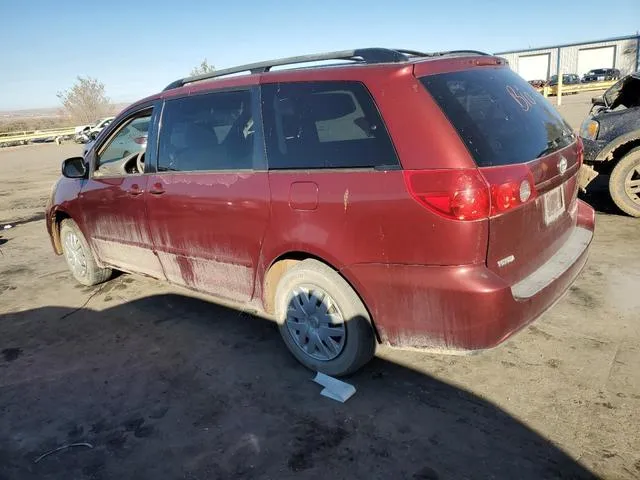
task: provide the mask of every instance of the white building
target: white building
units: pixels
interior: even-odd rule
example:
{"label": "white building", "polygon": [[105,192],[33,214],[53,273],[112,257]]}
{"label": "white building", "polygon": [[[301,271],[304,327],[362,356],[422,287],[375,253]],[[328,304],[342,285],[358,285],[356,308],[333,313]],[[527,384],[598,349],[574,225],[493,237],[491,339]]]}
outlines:
{"label": "white building", "polygon": [[495,54],[508,60],[510,67],[526,80],[548,80],[550,76],[556,75],[559,69],[565,74],[572,73],[577,74],[581,77],[590,70],[600,68],[616,68],[624,75],[639,70],[640,56],[640,34],[601,40],[514,51],[499,52]]}

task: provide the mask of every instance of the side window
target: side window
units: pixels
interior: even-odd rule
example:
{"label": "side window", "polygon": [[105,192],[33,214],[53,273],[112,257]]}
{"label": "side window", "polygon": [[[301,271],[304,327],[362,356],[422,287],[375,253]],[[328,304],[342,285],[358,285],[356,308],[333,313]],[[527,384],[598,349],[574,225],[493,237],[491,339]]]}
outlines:
{"label": "side window", "polygon": [[251,93],[248,89],[242,91],[218,92],[192,96],[167,101],[163,111],[158,158],[158,171],[188,171],[252,169],[254,164],[254,145],[255,129],[251,104]]}
{"label": "side window", "polygon": [[148,132],[152,113],[151,109],[145,111],[125,121],[106,142],[98,153],[93,176],[110,176],[142,173],[143,162],[144,158],[137,158],[139,153],[146,151]]}
{"label": "side window", "polygon": [[324,82],[284,83],[262,85],[262,97],[265,135],[269,169],[355,168],[390,167],[398,166],[398,159],[384,124],[370,94],[361,83],[349,81]]}

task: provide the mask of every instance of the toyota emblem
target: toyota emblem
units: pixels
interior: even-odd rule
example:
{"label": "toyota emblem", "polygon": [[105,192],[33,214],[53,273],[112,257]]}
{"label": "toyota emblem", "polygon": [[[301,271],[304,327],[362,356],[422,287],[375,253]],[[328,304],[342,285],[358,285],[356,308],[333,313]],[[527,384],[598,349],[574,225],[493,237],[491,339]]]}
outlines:
{"label": "toyota emblem", "polygon": [[567,169],[567,165],[568,163],[566,158],[565,157],[561,157],[560,161],[558,163],[558,168],[561,175],[564,174]]}

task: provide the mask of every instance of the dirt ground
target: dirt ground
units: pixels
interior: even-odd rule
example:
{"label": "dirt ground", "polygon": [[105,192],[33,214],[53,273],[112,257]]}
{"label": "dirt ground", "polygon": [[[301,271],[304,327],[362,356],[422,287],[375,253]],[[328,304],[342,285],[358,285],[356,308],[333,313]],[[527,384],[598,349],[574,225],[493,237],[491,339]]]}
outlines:
{"label": "dirt ground", "polygon": [[[638,248],[640,221],[620,215],[605,195],[606,178],[586,198],[598,207],[597,230],[588,266],[565,298],[533,325],[495,350],[464,358],[381,349],[372,363],[348,380],[358,391],[345,405],[324,398],[308,371],[289,356],[273,323],[193,296],[188,292],[137,276],[123,275],[92,289],[75,284],[61,257],[53,256],[42,217],[43,207],[62,160],[81,151],[77,145],[44,145],[0,150],[0,223],[15,225],[0,235],[0,479],[222,479],[226,478],[509,479],[594,478],[625,479],[640,478],[640,322],[640,259]],[[76,442],[88,443],[51,454],[35,463],[39,456],[57,447]]]}
{"label": "dirt ground", "polygon": [[558,108],[557,103],[558,100],[556,96],[550,97],[548,99],[560,112],[563,116],[574,129],[579,129],[580,125],[587,115],[591,107],[591,99],[596,96],[601,96],[605,91],[592,91],[562,96],[561,104]]}

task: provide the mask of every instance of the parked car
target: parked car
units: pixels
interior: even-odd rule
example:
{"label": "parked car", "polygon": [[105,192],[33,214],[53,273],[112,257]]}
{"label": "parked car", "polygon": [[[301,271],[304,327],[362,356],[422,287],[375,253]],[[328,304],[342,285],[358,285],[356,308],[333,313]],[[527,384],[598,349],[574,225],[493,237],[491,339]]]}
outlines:
{"label": "parked car", "polygon": [[105,128],[113,121],[114,117],[107,117],[98,121],[88,132],[88,136],[90,140],[94,140],[103,129]]}
{"label": "parked car", "polygon": [[[635,217],[640,217],[640,71],[626,76],[606,91],[602,97],[596,97],[592,100],[593,108],[581,126],[580,132],[585,148],[585,163],[593,168],[596,173],[610,174],[609,181],[609,191],[614,202],[624,212]],[[590,175],[589,182],[596,175]],[[589,184],[585,179],[584,188]]]}
{"label": "parked car", "polygon": [[88,125],[87,126],[81,127],[76,127],[74,138],[74,142],[84,144],[86,143],[90,140],[89,137],[89,133],[93,127],[94,126]]}
{"label": "parked car", "polygon": [[583,76],[582,82],[586,83],[600,81],[605,81],[618,80],[620,77],[620,72],[618,69],[610,68],[604,68],[598,69],[591,70],[585,74]]}
{"label": "parked car", "polygon": [[[563,85],[568,85],[577,84],[581,83],[580,78],[577,74],[562,74]],[[553,75],[547,83],[550,86],[558,86],[558,75]]]}
{"label": "parked car", "polygon": [[[212,72],[206,77],[178,79],[161,92],[127,108],[103,131],[85,157],[66,159],[46,211],[46,223],[56,254],[63,254],[76,281],[88,286],[107,281],[113,269],[143,274],[226,299],[275,319],[288,349],[306,367],[336,376],[352,373],[373,357],[377,343],[442,352],[476,351],[496,346],[542,314],[563,295],[585,264],[594,228],[594,209],[577,199],[577,177],[582,161],[582,144],[556,110],[498,57],[471,51],[425,53],[373,48],[283,59]],[[117,143],[124,128],[144,119],[149,122],[148,144],[122,158]],[[326,60],[353,60],[348,64],[271,71],[271,67]]]}
{"label": "parked car", "polygon": [[546,85],[547,82],[544,80],[531,80],[527,82],[533,87],[537,89],[542,88]]}
{"label": "parked car", "polygon": [[93,126],[94,125],[82,125],[74,127],[74,134],[77,135],[83,132],[90,130]]}

